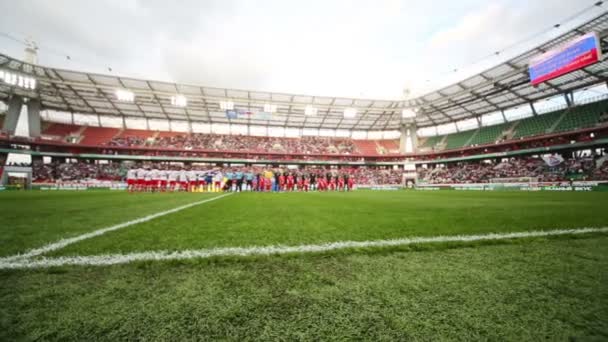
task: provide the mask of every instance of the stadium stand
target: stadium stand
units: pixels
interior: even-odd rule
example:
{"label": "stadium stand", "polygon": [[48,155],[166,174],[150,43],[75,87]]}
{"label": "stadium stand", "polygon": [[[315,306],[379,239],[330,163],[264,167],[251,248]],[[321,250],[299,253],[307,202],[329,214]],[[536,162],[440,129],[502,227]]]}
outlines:
{"label": "stadium stand", "polygon": [[367,155],[372,155],[377,153],[377,146],[375,142],[371,140],[353,140],[353,142],[357,150],[361,153]]}
{"label": "stadium stand", "polygon": [[[33,163],[32,167],[33,171],[33,182],[40,183],[73,182],[100,181],[120,181],[125,179],[126,171],[130,166],[118,163],[98,164],[82,162],[72,163],[45,163],[38,161]],[[392,185],[401,184],[402,180],[402,170],[362,167],[354,168],[328,169],[308,167],[304,167],[298,170],[274,169],[283,172],[290,172],[298,174],[314,174],[318,175],[323,174],[330,173],[334,175],[347,174],[355,178],[356,184],[375,185]],[[261,173],[265,169],[258,167],[244,168],[226,167],[222,168],[206,166],[194,166],[188,169],[199,171],[206,171],[212,169],[221,171],[225,173],[230,170],[251,170],[256,173]],[[146,164],[147,167],[167,170],[172,169],[180,170],[182,166],[177,166],[165,164]]]}
{"label": "stadium stand", "polygon": [[527,118],[518,121],[513,138],[519,138],[538,135],[549,133],[551,128],[558,119],[564,114],[564,110],[560,110]]}
{"label": "stadium stand", "polygon": [[561,132],[574,130],[591,127],[597,124],[601,115],[607,111],[608,104],[605,100],[601,102],[592,103],[573,108],[567,112],[560,122],[557,125],[554,131],[557,132]]}
{"label": "stadium stand", "polygon": [[223,135],[195,133],[191,134],[162,134],[157,133],[155,138],[149,134],[136,136],[122,134],[109,142],[107,146],[125,146],[129,147],[144,146],[170,148],[201,149],[220,151],[280,152],[289,153],[317,154],[321,153],[328,154],[349,154],[358,153],[356,146],[350,138],[335,138],[313,137],[289,138],[264,137],[237,135]]}
{"label": "stadium stand", "polygon": [[102,145],[106,144],[120,132],[120,130],[116,128],[90,127],[86,127],[81,134],[83,137],[80,141],[81,144],[88,145]]}
{"label": "stadium stand", "polygon": [[76,125],[57,123],[52,123],[42,131],[42,135],[48,136],[49,137],[53,137],[57,139],[63,139],[68,136],[77,134],[82,131],[86,127]]}
{"label": "stadium stand", "polygon": [[[592,127],[608,120],[608,101],[604,100],[567,109],[560,110],[495,125],[482,127],[476,130],[471,130],[443,135],[426,137],[422,140],[419,147],[437,150],[448,150],[493,143],[500,141],[513,140],[553,133],[567,132]],[[440,144],[445,141],[445,145]]]}
{"label": "stadium stand", "polygon": [[495,179],[515,179],[525,177],[534,179],[540,182],[546,182],[567,181],[571,179],[582,180],[608,180],[607,163],[596,167],[596,161],[593,157],[570,158],[556,166],[550,168],[542,158],[523,156],[525,157],[510,158],[497,163],[487,162],[463,162],[451,163],[446,166],[427,170],[420,168],[418,170],[419,177],[422,181],[430,184],[465,183],[488,183]]}
{"label": "stadium stand", "polygon": [[378,146],[377,150],[379,154],[398,154],[400,149],[398,140],[379,140],[375,142]]}
{"label": "stadium stand", "polygon": [[476,135],[475,134],[469,144],[471,146],[489,144],[503,139],[503,132],[508,130],[514,125],[510,122],[496,125],[481,127]]}
{"label": "stadium stand", "polygon": [[458,132],[460,133],[449,134],[446,139],[446,145],[445,149],[452,149],[464,147],[471,139],[476,131],[477,130],[467,130],[469,131]]}
{"label": "stadium stand", "polygon": [[427,137],[427,138],[420,147],[423,148],[429,148],[434,149],[438,143],[439,144],[445,137],[445,135],[441,135],[437,136],[433,136]]}

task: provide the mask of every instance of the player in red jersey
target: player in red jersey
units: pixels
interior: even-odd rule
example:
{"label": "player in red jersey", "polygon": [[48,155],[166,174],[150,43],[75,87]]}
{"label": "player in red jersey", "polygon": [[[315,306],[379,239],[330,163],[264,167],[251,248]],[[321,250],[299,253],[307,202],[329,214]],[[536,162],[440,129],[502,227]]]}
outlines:
{"label": "player in red jersey", "polygon": [[302,175],[298,175],[297,178],[296,182],[297,186],[297,190],[299,191],[303,191],[304,183],[304,176]]}
{"label": "player in red jersey", "polygon": [[335,191],[336,189],[336,181],[335,177],[331,176],[330,175],[329,186],[330,191]]}
{"label": "player in red jersey", "polygon": [[279,176],[279,191],[283,191],[287,190],[285,188],[286,178],[284,174],[282,172]]}
{"label": "player in red jersey", "polygon": [[353,191],[354,179],[352,175],[348,176],[347,174],[346,185],[347,183],[347,191]]}
{"label": "player in red jersey", "polygon": [[322,191],[321,192],[326,190],[326,180],[324,176],[320,175],[318,178],[317,182],[318,186],[318,191]]}
{"label": "player in red jersey", "polygon": [[292,174],[290,172],[287,176],[286,183],[287,181],[287,191],[293,191],[294,189],[294,178]]}
{"label": "player in red jersey", "polygon": [[337,188],[338,186],[338,191],[345,191],[345,184],[344,177],[341,175],[339,175],[338,178],[338,183]]}
{"label": "player in red jersey", "polygon": [[308,176],[304,176],[302,177],[303,181],[303,191],[309,192],[310,180]]}

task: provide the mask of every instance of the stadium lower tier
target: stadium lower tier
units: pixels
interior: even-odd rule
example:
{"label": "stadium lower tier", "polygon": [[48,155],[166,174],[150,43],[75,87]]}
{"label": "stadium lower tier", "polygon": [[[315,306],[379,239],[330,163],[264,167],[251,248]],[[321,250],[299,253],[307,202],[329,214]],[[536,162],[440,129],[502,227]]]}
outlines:
{"label": "stadium lower tier", "polygon": [[[125,182],[129,180],[162,180],[179,182],[210,181],[217,173],[230,180],[243,181],[255,179],[259,182],[259,177],[276,178],[277,185],[280,177],[285,177],[284,182],[291,176],[296,184],[299,180],[310,182],[323,177],[335,181],[350,179],[354,183],[360,185],[404,185],[406,181],[406,171],[400,166],[381,167],[363,166],[321,167],[301,166],[296,168],[244,166],[240,167],[220,166],[205,164],[180,165],[165,163],[144,163],[120,162],[98,163],[77,162],[73,163],[44,163],[36,160],[33,165],[33,182],[38,183],[86,182],[95,181]],[[568,158],[560,155],[527,156],[489,159],[480,161],[466,161],[418,166],[417,171],[417,183],[434,184],[450,184],[508,182],[524,179],[540,182],[558,182],[574,180],[597,181],[608,181],[608,153],[592,155],[587,154],[573,153]]]}
{"label": "stadium lower tier", "polygon": [[179,183],[202,182],[209,183],[219,181],[225,183],[224,179],[238,181],[251,181],[255,180],[258,185],[260,178],[272,179],[278,184],[281,176],[285,185],[291,181],[296,185],[300,182],[316,183],[315,179],[326,178],[329,186],[333,181],[337,187],[341,179],[345,184],[349,180],[355,184],[376,185],[398,185],[402,183],[403,170],[384,168],[370,168],[366,167],[350,168],[321,168],[305,167],[296,169],[253,167],[216,167],[208,165],[179,166],[166,164],[134,164],[114,163],[100,164],[80,162],[74,163],[49,163],[35,162],[32,167],[33,175],[33,182],[38,183],[84,182],[95,180],[100,181],[120,181],[139,180],[152,182],[157,181],[171,181]]}
{"label": "stadium lower tier", "polygon": [[606,155],[593,157],[589,156],[576,157],[565,159],[558,155],[547,155],[542,158],[529,156],[516,158],[507,158],[500,161],[484,160],[486,161],[448,163],[436,167],[426,168],[419,167],[417,170],[419,183],[434,184],[455,184],[478,183],[489,183],[494,182],[501,183],[525,180],[537,182],[557,182],[574,180],[597,181],[608,180],[608,163]]}

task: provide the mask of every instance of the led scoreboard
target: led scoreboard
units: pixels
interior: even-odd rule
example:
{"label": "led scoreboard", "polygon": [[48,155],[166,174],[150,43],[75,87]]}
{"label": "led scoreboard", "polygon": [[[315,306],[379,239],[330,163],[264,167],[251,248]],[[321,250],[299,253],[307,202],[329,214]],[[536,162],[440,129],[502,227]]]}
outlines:
{"label": "led scoreboard", "polygon": [[591,32],[570,41],[562,46],[534,58],[529,62],[529,74],[531,83],[534,85],[553,79],[568,73],[585,67],[600,61],[602,57],[601,48],[597,34],[595,32]]}

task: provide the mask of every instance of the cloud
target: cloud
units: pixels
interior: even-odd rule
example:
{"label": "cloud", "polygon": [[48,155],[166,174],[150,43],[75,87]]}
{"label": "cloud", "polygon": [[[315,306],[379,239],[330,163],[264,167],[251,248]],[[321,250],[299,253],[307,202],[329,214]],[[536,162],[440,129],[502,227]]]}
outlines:
{"label": "cloud", "polygon": [[[538,0],[533,2],[522,0],[461,0],[456,7],[453,1],[385,0],[286,1],[276,0],[220,0],[167,2],[163,0],[107,0],[89,1],[67,0],[23,0],[0,2],[0,13],[12,13],[0,22],[0,32],[7,32],[20,37],[32,36],[40,45],[40,62],[47,65],[106,73],[109,66],[118,74],[129,76],[223,87],[325,95],[388,98],[400,98],[404,87],[421,92],[437,86],[441,80],[450,80],[457,75],[443,76],[444,71],[465,65],[546,27],[582,8],[579,1]],[[22,56],[22,47],[8,42],[5,52],[17,57]]]}

